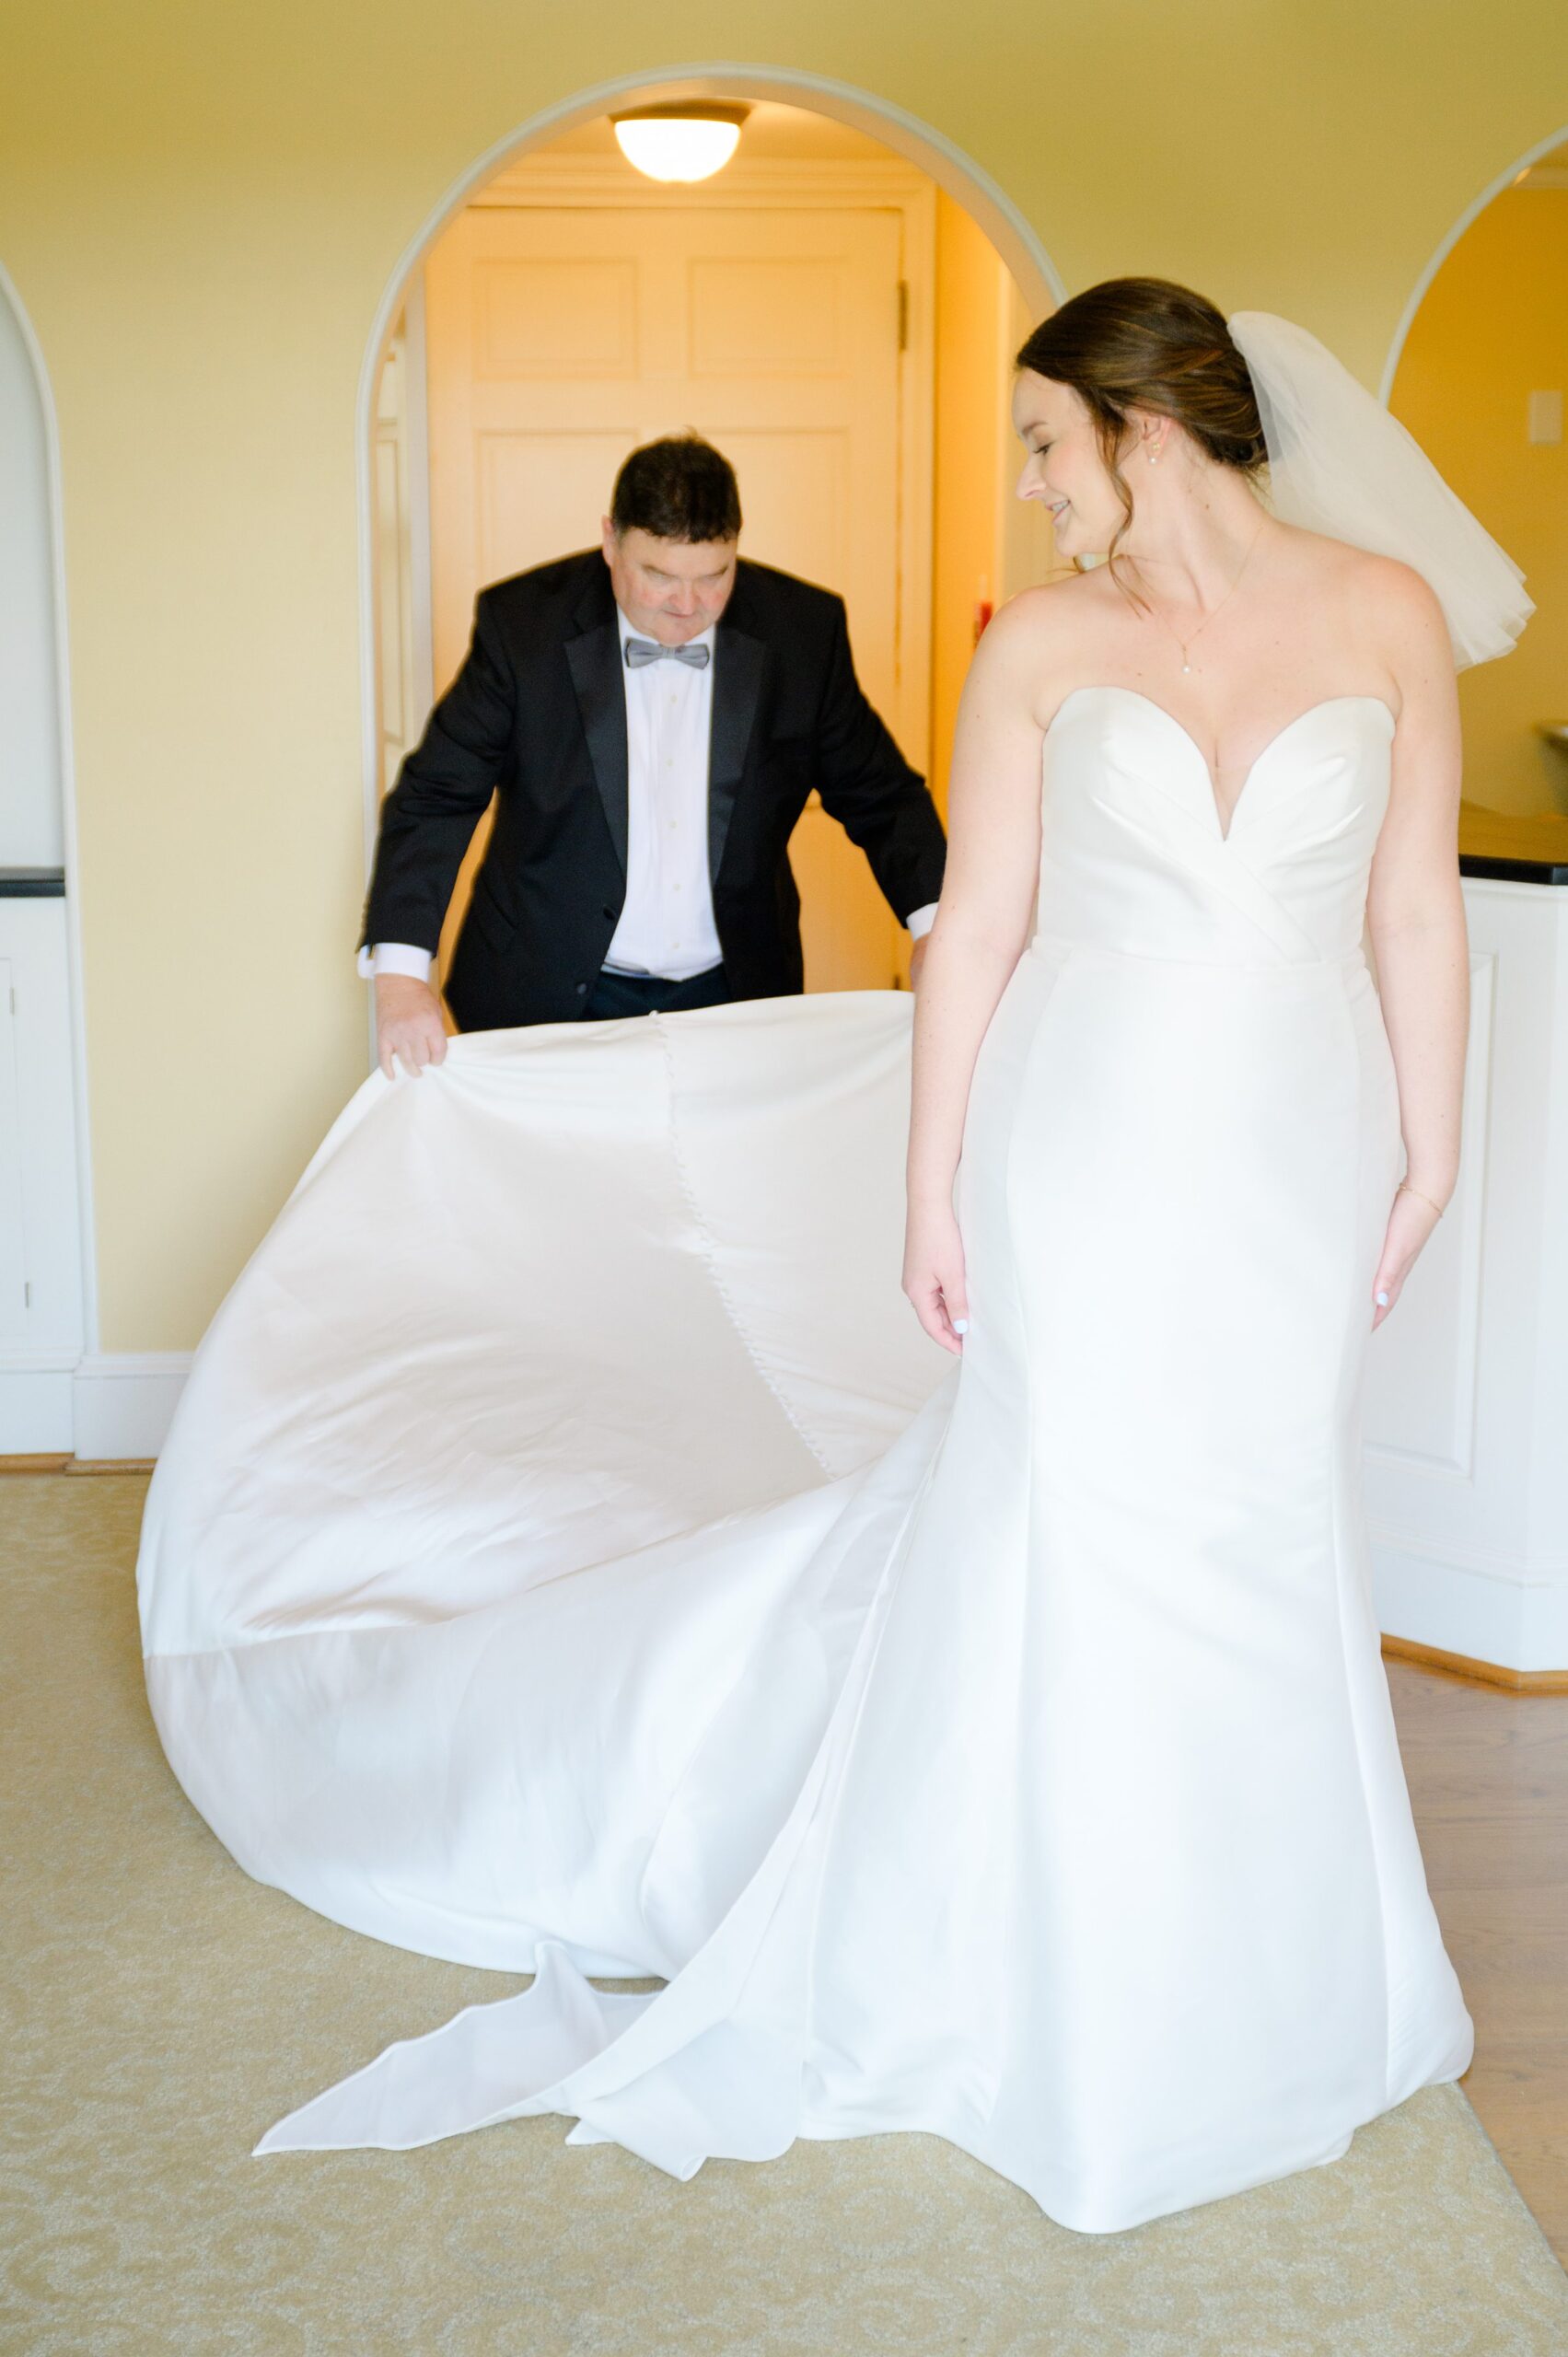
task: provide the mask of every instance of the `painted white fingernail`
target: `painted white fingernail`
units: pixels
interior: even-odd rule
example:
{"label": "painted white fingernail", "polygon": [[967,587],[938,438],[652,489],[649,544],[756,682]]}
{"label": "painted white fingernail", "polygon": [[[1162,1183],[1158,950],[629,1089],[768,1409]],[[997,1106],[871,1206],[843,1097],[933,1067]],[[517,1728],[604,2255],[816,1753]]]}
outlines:
{"label": "painted white fingernail", "polygon": [[1388,1306],[1390,1297],[1387,1291],[1380,1290],[1376,1293],[1375,1299],[1378,1306]]}
{"label": "painted white fingernail", "polygon": [[954,1331],[958,1334],[965,1334],[969,1329],[969,1320],[965,1318],[959,1318],[952,1321]]}

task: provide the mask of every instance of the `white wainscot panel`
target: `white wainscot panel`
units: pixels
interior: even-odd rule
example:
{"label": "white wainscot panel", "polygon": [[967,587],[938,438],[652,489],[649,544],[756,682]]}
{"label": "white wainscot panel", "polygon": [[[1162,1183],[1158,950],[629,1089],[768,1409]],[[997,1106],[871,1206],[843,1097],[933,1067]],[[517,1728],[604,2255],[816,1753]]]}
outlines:
{"label": "white wainscot panel", "polygon": [[1471,939],[1471,1029],[1461,1172],[1454,1201],[1409,1281],[1395,1314],[1372,1340],[1366,1400],[1366,1489],[1379,1619],[1388,1634],[1519,1669],[1568,1668],[1568,894],[1547,888],[1472,879],[1464,887]]}

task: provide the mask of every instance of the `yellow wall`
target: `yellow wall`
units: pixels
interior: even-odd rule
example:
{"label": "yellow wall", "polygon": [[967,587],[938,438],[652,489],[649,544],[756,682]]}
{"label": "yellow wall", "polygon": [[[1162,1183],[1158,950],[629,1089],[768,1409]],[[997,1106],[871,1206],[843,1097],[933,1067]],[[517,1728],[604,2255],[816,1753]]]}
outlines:
{"label": "yellow wall", "polygon": [[970,155],[1034,224],[1070,288],[1132,268],[1186,277],[1226,306],[1264,305],[1304,319],[1374,383],[1408,292],[1446,226],[1493,175],[1556,127],[1568,78],[1568,19],[1557,0],[1330,0],[1311,8],[1218,0],[1126,0],[1031,16],[987,0],[958,9],[928,0],[687,0],[676,21],[616,0],[590,9],[432,0],[30,0],[9,13],[0,98],[0,253],[32,319],[53,381],[63,452],[102,1348],[136,1352],[190,1346],[366,1061],[364,999],[349,963],[362,881],[356,398],[366,338],[401,252],[474,158],[531,115],[600,80],[713,57],[818,74],[884,96]]}
{"label": "yellow wall", "polygon": [[1461,679],[1468,798],[1512,813],[1568,808],[1568,757],[1534,733],[1537,720],[1568,720],[1568,444],[1530,446],[1527,437],[1527,396],[1532,389],[1568,389],[1568,189],[1508,191],[1484,210],[1441,267],[1418,312],[1397,373],[1390,404],[1458,492],[1524,570],[1538,611],[1511,656],[1466,673]]}
{"label": "yellow wall", "polygon": [[943,191],[937,197],[932,670],[931,785],[945,813],[951,741],[958,702],[974,644],[974,610],[983,581],[987,598],[999,603],[997,509],[1006,420],[1003,409],[1011,384],[1003,368],[1002,271],[994,250],[970,215]]}

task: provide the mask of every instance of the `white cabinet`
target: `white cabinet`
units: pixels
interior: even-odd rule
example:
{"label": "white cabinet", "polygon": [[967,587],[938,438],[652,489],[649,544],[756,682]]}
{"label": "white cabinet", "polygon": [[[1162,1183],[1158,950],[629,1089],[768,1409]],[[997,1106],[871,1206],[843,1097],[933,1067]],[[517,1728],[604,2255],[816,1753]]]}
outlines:
{"label": "white cabinet", "polygon": [[1378,1618],[1386,1633],[1520,1670],[1568,1670],[1568,888],[1470,877],[1464,886],[1471,946],[1472,1013],[1462,1167],[1457,1193],[1392,1317],[1372,1340],[1366,1407],[1366,1484]]}
{"label": "white cabinet", "polygon": [[73,1446],[72,1376],[83,1351],[83,1298],[74,1063],[64,900],[0,869],[0,1455],[70,1450]]}

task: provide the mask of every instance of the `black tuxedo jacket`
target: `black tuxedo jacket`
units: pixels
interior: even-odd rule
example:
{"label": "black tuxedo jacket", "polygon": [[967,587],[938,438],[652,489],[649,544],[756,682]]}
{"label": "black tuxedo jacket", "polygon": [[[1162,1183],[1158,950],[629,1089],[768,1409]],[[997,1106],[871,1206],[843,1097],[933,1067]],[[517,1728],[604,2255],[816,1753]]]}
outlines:
{"label": "black tuxedo jacket", "polygon": [[[464,1031],[563,1019],[579,1014],[602,964],[624,901],[628,826],[628,752],[621,645],[609,570],[599,550],[567,557],[493,586],[479,596],[470,651],[384,802],[362,942],[400,941],[434,950],[465,849],[494,791],[495,818],[447,980],[447,1000]],[[867,856],[878,885],[899,919],[939,896],[946,841],[928,793],[863,694],[854,671],[842,599],[784,573],[744,560],[715,632],[709,793],[709,863],[716,925],[729,986],[738,999],[798,993],[804,985],[796,892],[785,849],[811,788]]]}

